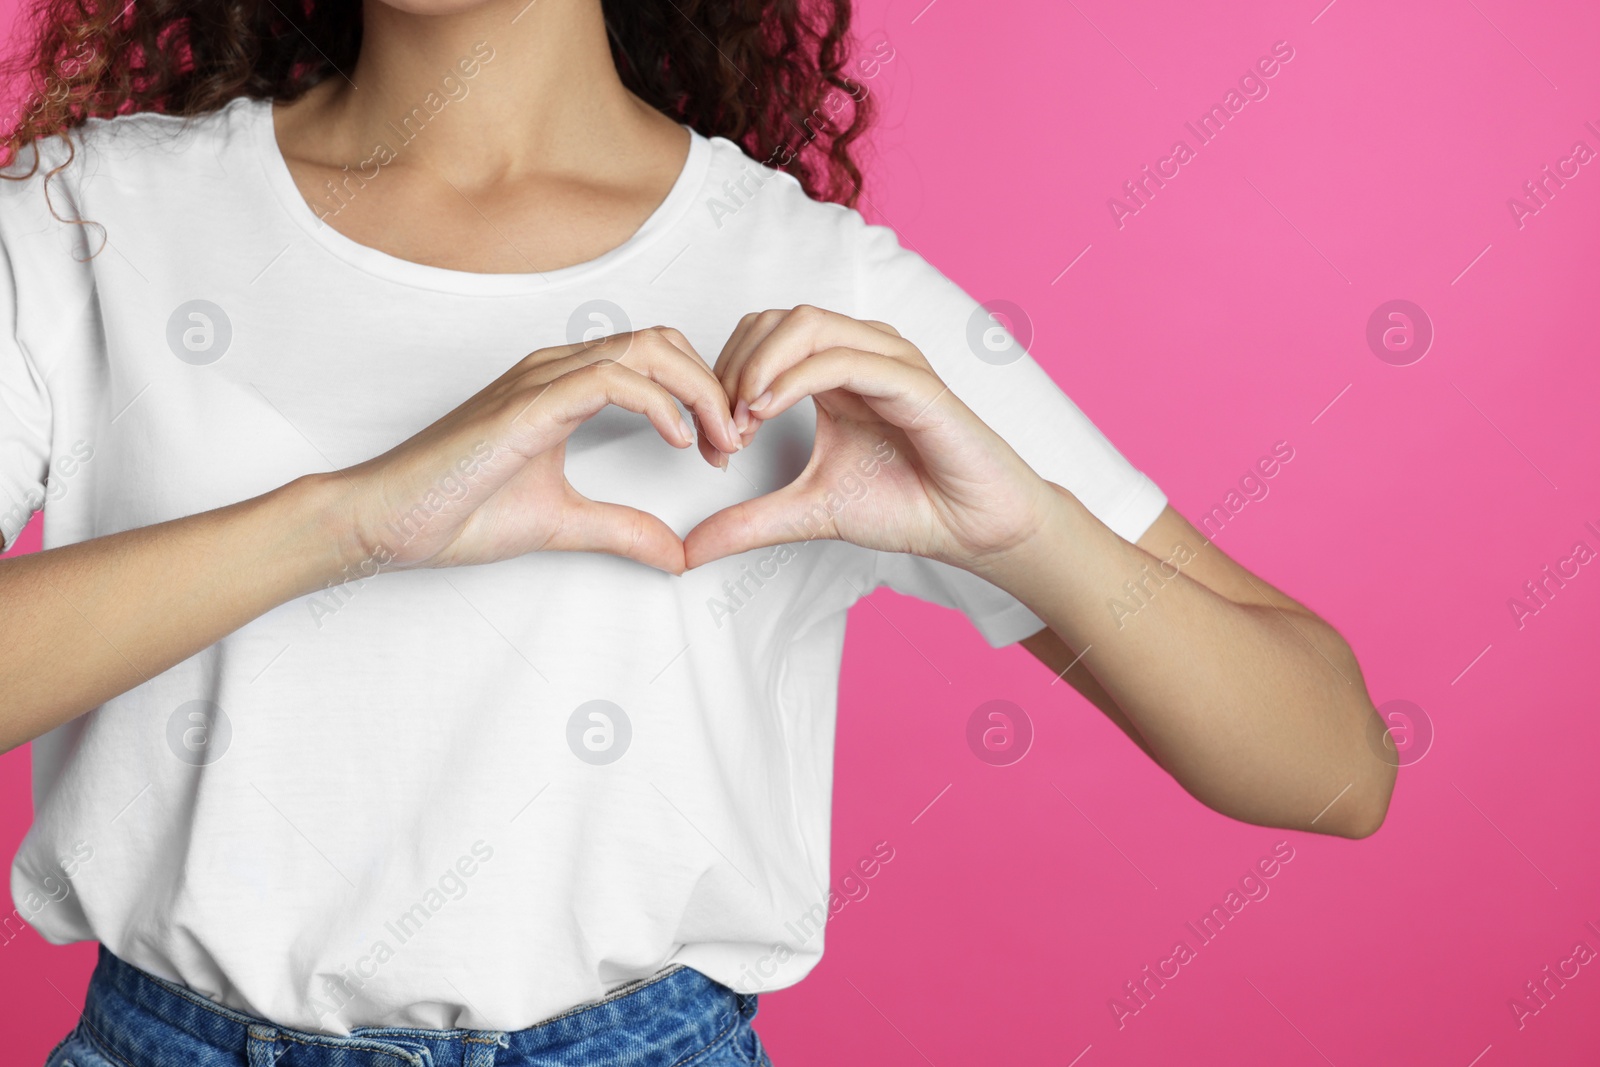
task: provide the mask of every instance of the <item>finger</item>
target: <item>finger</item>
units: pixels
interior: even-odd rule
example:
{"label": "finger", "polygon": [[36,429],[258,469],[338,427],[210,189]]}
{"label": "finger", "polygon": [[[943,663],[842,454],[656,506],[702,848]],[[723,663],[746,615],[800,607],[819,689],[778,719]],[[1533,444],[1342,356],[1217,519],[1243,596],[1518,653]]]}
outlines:
{"label": "finger", "polygon": [[735,402],[735,394],[742,368],[751,350],[780,324],[789,312],[780,308],[745,315],[729,339],[717,361],[716,371],[731,405],[736,427],[742,435],[742,440],[747,443],[753,435],[755,427],[745,406]]}
{"label": "finger", "polygon": [[725,342],[713,367],[713,371],[721,381],[734,353],[740,350],[751,330],[755,328],[764,312],[751,312],[742,316]]}
{"label": "finger", "polygon": [[692,569],[714,560],[763,547],[837,536],[831,513],[814,490],[797,481],[771,493],[723,509],[701,521],[684,539],[685,566]]}
{"label": "finger", "polygon": [[[680,332],[671,328],[657,327],[652,330],[665,344],[670,354],[665,361],[647,358],[644,363],[645,372],[686,400],[691,409],[696,429],[696,448],[709,465],[727,470],[729,455],[744,445],[733,419],[726,394],[719,380]],[[690,375],[690,379],[680,378],[679,372]],[[702,389],[693,388],[697,382]]]}
{"label": "finger", "polygon": [[632,559],[672,574],[682,574],[685,568],[684,542],[658,517],[631,507],[588,499],[570,488],[560,527],[545,547],[551,550],[600,552]]}
{"label": "finger", "polygon": [[728,392],[737,410],[752,411],[751,404],[781,374],[817,353],[831,348],[844,347],[904,360],[914,355],[921,361],[916,349],[899,337],[872,324],[808,305],[802,305],[795,308],[769,332],[752,344],[741,364],[737,382]]}
{"label": "finger", "polygon": [[[735,327],[718,358],[713,370],[729,389],[736,384],[745,359],[753,347],[768,336],[788,316],[801,308],[779,309],[746,314]],[[858,320],[898,339],[902,335],[892,325],[878,320]],[[806,308],[811,311],[820,309]]]}
{"label": "finger", "polygon": [[938,401],[959,403],[944,384],[930,369],[881,354],[845,347],[831,347],[815,353],[781,372],[766,390],[751,402],[751,412],[764,421],[776,417],[802,398],[840,388],[861,398],[882,418],[903,429],[932,428],[932,419],[946,414]]}
{"label": "finger", "polygon": [[[669,327],[656,327],[645,341],[645,354],[649,374],[683,400],[694,411],[697,422],[710,433],[715,446],[706,457],[714,465],[725,465],[725,456],[743,446],[735,425],[726,391],[721,382],[680,331]],[[702,456],[708,453],[702,436]]]}
{"label": "finger", "polygon": [[661,385],[633,369],[614,363],[598,363],[572,370],[534,392],[515,414],[514,421],[536,428],[536,452],[542,452],[564,439],[581,423],[609,404],[646,416],[664,440],[675,447],[687,447],[695,441],[694,431],[680,412],[670,392]]}
{"label": "finger", "polygon": [[701,452],[713,465],[717,465],[717,452],[734,452],[741,446],[724,388],[681,332],[668,327],[654,327],[625,335],[618,335],[596,341],[547,364],[542,373],[564,373],[588,365],[612,361],[628,367],[659,383],[691,409],[697,424],[710,436],[715,447],[709,456],[703,447]]}
{"label": "finger", "polygon": [[711,465],[723,470],[727,470],[728,455],[711,442],[710,438],[696,416],[695,422],[699,430],[697,434],[697,448],[701,456]]}

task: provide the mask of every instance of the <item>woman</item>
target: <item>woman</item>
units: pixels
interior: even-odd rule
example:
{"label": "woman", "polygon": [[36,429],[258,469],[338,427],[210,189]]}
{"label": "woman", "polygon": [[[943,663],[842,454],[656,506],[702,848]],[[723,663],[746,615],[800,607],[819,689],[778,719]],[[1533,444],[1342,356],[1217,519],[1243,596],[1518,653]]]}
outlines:
{"label": "woman", "polygon": [[12,871],[19,914],[50,940],[102,942],[84,1014],[50,1064],[767,1064],[750,1022],[757,993],[797,982],[820,958],[826,902],[833,720],[846,609],[879,584],[962,610],[995,647],[1023,640],[1207,806],[1250,822],[1361,838],[1381,825],[1394,775],[1368,742],[1378,722],[1350,649],[1328,625],[1209,546],[974,300],[856,211],[853,147],[871,114],[867,69],[847,60],[848,5],[654,0],[370,0],[365,6],[162,0],[99,9],[46,0],[31,68],[39,84],[9,142],[18,155],[0,189],[0,380],[5,540],[44,505],[45,550],[0,565],[11,636],[0,670],[4,748],[34,740],[36,818]]}

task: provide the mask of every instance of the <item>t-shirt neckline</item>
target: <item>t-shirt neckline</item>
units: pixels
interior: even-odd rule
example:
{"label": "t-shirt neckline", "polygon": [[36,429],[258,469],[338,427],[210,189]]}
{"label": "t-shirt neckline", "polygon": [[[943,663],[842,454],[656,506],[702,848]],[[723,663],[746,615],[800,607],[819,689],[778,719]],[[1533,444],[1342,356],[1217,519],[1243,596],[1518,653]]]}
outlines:
{"label": "t-shirt neckline", "polygon": [[316,244],[359,270],[400,284],[467,295],[535,295],[597,275],[635,257],[658,243],[690,209],[707,173],[711,151],[708,139],[685,124],[690,140],[684,165],[664,199],[628,240],[591,260],[544,272],[508,273],[481,273],[434,266],[407,260],[355,241],[321,220],[303,197],[278,146],[272,115],[272,100],[244,98],[250,145],[262,168],[263,175],[287,215]]}

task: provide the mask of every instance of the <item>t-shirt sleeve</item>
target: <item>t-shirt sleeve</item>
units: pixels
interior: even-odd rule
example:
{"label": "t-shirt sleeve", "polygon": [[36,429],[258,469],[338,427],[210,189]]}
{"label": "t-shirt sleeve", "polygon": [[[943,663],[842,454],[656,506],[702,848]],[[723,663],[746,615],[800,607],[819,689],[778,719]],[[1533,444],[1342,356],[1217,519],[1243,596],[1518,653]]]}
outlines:
{"label": "t-shirt sleeve", "polygon": [[[0,540],[8,549],[44,501],[51,446],[51,407],[46,377],[26,339],[24,322],[36,307],[39,314],[53,298],[48,290],[30,291],[49,281],[36,259],[42,241],[60,255],[56,231],[59,225],[49,215],[38,174],[26,179],[0,178]],[[6,170],[9,175],[26,169],[21,162]],[[41,173],[50,164],[41,163]]]}
{"label": "t-shirt sleeve", "polygon": [[[914,252],[904,248],[891,228],[866,224],[855,211],[846,216],[856,234],[856,317],[887,322],[918,346],[948,387],[1044,478],[1072,492],[1096,517],[1125,540],[1136,541],[1156,519],[1168,501],[1161,489],[1123,456],[1026,351],[1027,334],[1001,306],[985,307]],[[954,566],[903,553],[879,553],[874,584],[963,612],[993,648],[1010,644],[1041,630],[1045,623],[1013,596],[971,573]]]}

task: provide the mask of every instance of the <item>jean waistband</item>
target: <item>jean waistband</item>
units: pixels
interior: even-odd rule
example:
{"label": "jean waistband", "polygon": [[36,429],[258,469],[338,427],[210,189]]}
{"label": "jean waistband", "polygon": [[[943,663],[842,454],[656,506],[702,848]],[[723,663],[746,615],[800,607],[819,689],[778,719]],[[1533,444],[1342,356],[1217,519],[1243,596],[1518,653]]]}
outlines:
{"label": "jean waistband", "polygon": [[584,1005],[532,1027],[513,1031],[360,1027],[344,1038],[281,1027],[214,1003],[202,995],[137,968],[102,946],[89,986],[81,1023],[91,1039],[132,1065],[181,1063],[188,1067],[218,1067],[243,1064],[254,1067],[554,1067],[627,1062],[632,1067],[669,1067],[712,1045],[756,1013],[756,996],[737,993],[691,968],[677,965],[618,989],[599,1002]]}

